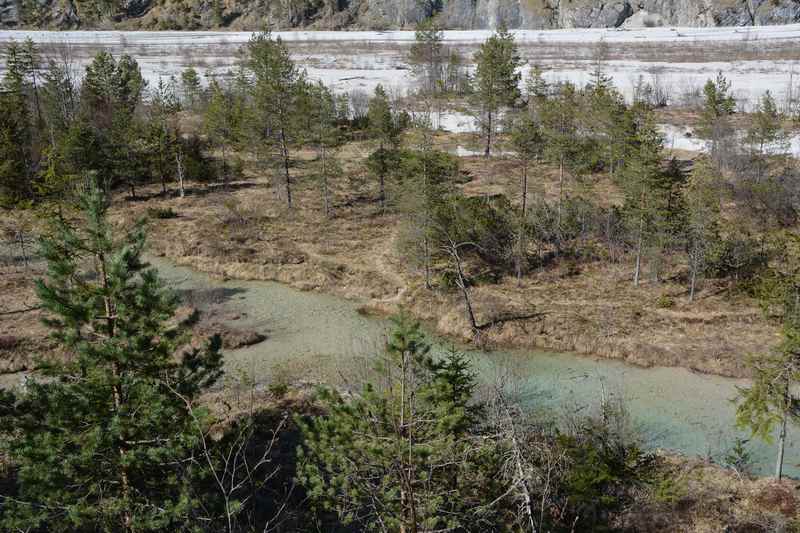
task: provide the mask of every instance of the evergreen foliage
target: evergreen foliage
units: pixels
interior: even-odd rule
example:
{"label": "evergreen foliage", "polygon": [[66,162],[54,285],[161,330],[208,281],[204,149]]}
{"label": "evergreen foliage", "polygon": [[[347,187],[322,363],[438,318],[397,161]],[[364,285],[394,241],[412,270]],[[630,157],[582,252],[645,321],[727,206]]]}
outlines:
{"label": "evergreen foliage", "polygon": [[467,430],[474,426],[474,407],[470,403],[476,383],[463,356],[451,350],[440,362],[430,356],[430,347],[418,325],[405,318],[398,318],[387,344],[387,355],[376,370],[376,382],[367,384],[358,395],[348,398],[326,388],[319,395],[326,414],[300,422],[305,442],[300,450],[300,481],[321,510],[336,513],[344,523],[360,528],[402,531],[429,531],[443,528],[480,532],[487,525],[486,518],[491,511],[481,504],[487,500],[480,495],[492,487],[493,444],[470,438]]}
{"label": "evergreen foliage", "polygon": [[490,157],[492,142],[497,126],[498,112],[503,107],[511,105],[521,96],[519,86],[521,75],[517,70],[521,65],[518,49],[513,35],[503,25],[486,42],[482,43],[474,58],[476,68],[473,99],[480,110],[479,121],[482,134],[485,140],[485,156]]}
{"label": "evergreen foliage", "polygon": [[174,530],[186,527],[200,504],[193,496],[192,483],[201,472],[193,459],[201,429],[187,406],[218,379],[221,373],[220,340],[216,336],[205,348],[192,350],[175,359],[181,335],[168,324],[175,311],[175,297],[165,289],[154,270],[141,260],[146,237],[140,224],[120,237],[107,220],[107,200],[95,186],[81,200],[82,219],[76,225],[57,219],[51,233],[41,240],[41,253],[48,263],[47,277],[37,283],[37,293],[49,316],[47,323],[60,346],[72,356],[63,361],[48,361],[45,380],[31,380],[3,415],[3,427],[13,428],[14,438],[6,440],[4,452],[18,468],[19,494],[3,503],[2,524],[7,530],[86,531],[143,531]]}

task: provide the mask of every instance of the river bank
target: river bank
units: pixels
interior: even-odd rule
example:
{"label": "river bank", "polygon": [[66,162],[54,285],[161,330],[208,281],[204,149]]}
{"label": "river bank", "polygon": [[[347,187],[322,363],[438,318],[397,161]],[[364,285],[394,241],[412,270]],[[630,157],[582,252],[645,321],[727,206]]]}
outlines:
{"label": "river bank", "polygon": [[[597,409],[602,401],[621,402],[630,418],[632,428],[642,436],[647,446],[722,461],[738,438],[748,439],[748,434],[735,429],[735,405],[730,401],[745,381],[698,374],[681,368],[659,367],[644,369],[605,359],[536,350],[470,350],[465,351],[470,357],[483,388],[491,388],[499,381],[511,382],[527,408],[566,421],[577,413],[589,413]],[[230,381],[245,380],[267,388],[277,380],[291,385],[324,383],[346,388],[357,384],[382,349],[389,322],[381,318],[365,316],[357,303],[335,296],[294,289],[283,284],[265,281],[222,280],[160,258],[151,259],[170,287],[183,293],[215,290],[227,295],[223,307],[227,313],[236,315],[235,326],[253,329],[267,337],[263,343],[226,352],[227,375]],[[756,472],[764,476],[771,471],[774,453],[773,446],[752,440],[747,446],[753,455]],[[786,457],[798,457],[800,444],[792,430]],[[789,476],[800,476],[800,468],[788,466]],[[441,350],[449,344],[447,340],[438,340],[437,345]]]}
{"label": "river bank", "polygon": [[[151,224],[150,240],[153,253],[221,278],[282,282],[294,288],[336,295],[358,303],[365,312],[386,316],[402,308],[430,324],[437,334],[464,341],[473,339],[458,292],[426,289],[422,273],[399,254],[397,245],[403,219],[392,210],[381,211],[372,199],[373,185],[364,174],[362,162],[369,147],[353,142],[340,150],[343,171],[332,183],[334,215],[326,219],[310,153],[299,154],[294,170],[295,208],[289,212],[268,179],[251,177],[232,186],[230,190],[195,188],[184,199],[151,195],[147,202],[130,202],[120,194],[113,209],[117,219],[129,221],[146,216],[148,208],[173,209],[177,216]],[[631,283],[633,258],[621,257],[617,262],[599,261],[564,262],[529,272],[519,283],[511,276],[473,286],[472,295],[479,323],[486,323],[498,316],[537,314],[534,318],[495,324],[484,331],[483,340],[496,347],[572,352],[617,360],[643,367],[676,366],[699,372],[739,378],[747,377],[746,357],[763,353],[780,340],[777,326],[766,320],[756,302],[745,294],[732,292],[713,280],[706,280],[693,303],[689,303],[679,257],[674,265],[662,265],[663,274],[657,282],[648,276],[638,288]],[[470,196],[501,194],[517,198],[516,162],[506,156],[491,159],[461,158],[461,164],[466,180],[461,187]],[[557,196],[557,169],[538,167],[537,195]],[[465,139],[441,132],[433,140],[442,150]],[[598,197],[614,202],[616,192],[600,180]],[[579,194],[579,184],[567,183],[564,194]]]}

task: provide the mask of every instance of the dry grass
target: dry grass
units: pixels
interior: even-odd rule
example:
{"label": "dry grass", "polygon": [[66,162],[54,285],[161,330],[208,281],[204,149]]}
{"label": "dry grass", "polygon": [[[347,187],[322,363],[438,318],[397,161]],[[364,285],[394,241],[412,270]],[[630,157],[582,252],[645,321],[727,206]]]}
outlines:
{"label": "dry grass", "polygon": [[[422,278],[397,252],[396,239],[401,220],[394,212],[381,212],[376,202],[377,186],[364,172],[360,160],[369,152],[366,145],[357,143],[346,146],[340,155],[345,170],[334,181],[334,217],[325,219],[311,153],[301,153],[295,169],[295,207],[291,212],[266,178],[251,179],[237,184],[227,192],[217,188],[181,199],[154,197],[146,202],[130,202],[119,196],[114,207],[117,217],[130,219],[143,215],[148,207],[171,207],[180,216],[151,225],[152,251],[182,264],[222,277],[278,281],[303,290],[318,290],[361,302],[365,311],[385,314],[405,308],[433,325],[438,333],[466,340],[471,337],[457,293],[425,290]],[[544,315],[542,319],[510,322],[490,328],[483,337],[490,344],[571,352],[613,358],[644,366],[679,366],[727,376],[746,376],[744,361],[748,355],[762,353],[778,341],[778,328],[766,321],[752,299],[732,296],[718,284],[707,282],[693,304],[688,303],[679,257],[659,282],[646,281],[637,289],[631,284],[632,262],[628,258],[619,263],[594,262],[553,267],[529,274],[519,286],[510,276],[496,284],[483,284],[473,290],[479,323],[508,312],[535,309]],[[467,195],[503,194],[517,201],[518,179],[513,160],[466,158],[462,164],[471,181],[462,186]],[[551,168],[536,169],[537,188],[551,199],[557,194],[557,172]],[[594,192],[610,201],[618,194],[603,176],[596,176]],[[250,221],[243,225],[231,223],[229,206],[235,206]],[[582,186],[568,180],[565,194],[578,194]],[[439,134],[436,144],[453,143],[449,135]],[[663,307],[665,296],[675,304],[668,308]]]}
{"label": "dry grass", "polygon": [[723,532],[752,533],[771,531],[798,531],[798,507],[800,496],[795,482],[789,480],[777,481],[770,478],[752,479],[742,476],[730,469],[725,469],[702,460],[670,455],[665,457],[665,479],[669,480],[660,492],[655,487],[639,498],[631,510],[623,516],[623,530],[640,532],[709,533]]}

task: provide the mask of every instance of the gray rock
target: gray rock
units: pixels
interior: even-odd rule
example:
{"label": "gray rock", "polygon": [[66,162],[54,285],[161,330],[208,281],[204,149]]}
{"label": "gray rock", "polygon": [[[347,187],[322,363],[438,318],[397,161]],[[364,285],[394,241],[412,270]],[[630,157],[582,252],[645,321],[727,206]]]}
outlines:
{"label": "gray rock", "polygon": [[566,28],[589,28],[620,27],[633,13],[633,9],[627,1],[620,1],[607,3],[594,1],[587,2],[579,1],[566,2],[562,1],[559,6],[559,27]]}
{"label": "gray rock", "polygon": [[566,28],[637,27],[654,25],[691,26],[782,24],[800,22],[800,0],[331,0],[295,0],[288,2],[273,0],[226,0],[221,14],[213,8],[220,4],[207,0],[191,0],[192,12],[189,16],[177,3],[166,0],[121,0],[119,14],[112,20],[81,20],[72,0],[32,0],[35,14],[27,15],[32,20],[22,20],[21,0],[0,0],[0,27],[91,28],[95,26],[134,21],[139,27],[150,29],[165,23],[191,24],[194,29],[211,28],[223,26],[239,29],[259,29],[267,22],[277,29],[308,27],[322,29],[379,29],[412,28],[419,21],[436,11],[445,27],[451,29],[493,29],[504,23],[510,28],[539,29]]}
{"label": "gray rock", "polygon": [[144,15],[153,7],[154,1],[152,0],[125,0],[122,4],[122,10],[126,17],[133,18],[137,18]]}
{"label": "gray rock", "polygon": [[0,26],[5,27],[15,27],[19,22],[19,11],[15,0],[0,0]]}

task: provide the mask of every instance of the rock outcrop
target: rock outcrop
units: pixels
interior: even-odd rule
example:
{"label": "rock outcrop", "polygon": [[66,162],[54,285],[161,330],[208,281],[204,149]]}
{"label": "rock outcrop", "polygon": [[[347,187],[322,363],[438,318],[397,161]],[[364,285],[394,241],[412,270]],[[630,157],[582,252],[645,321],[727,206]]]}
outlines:
{"label": "rock outcrop", "polygon": [[800,21],[800,0],[423,0],[296,0],[288,3],[271,0],[117,0],[114,8],[99,0],[0,0],[0,27],[156,29],[169,30],[189,30],[223,28],[246,30],[260,29],[267,25],[277,29],[302,28],[327,29],[374,29],[411,28],[417,22],[436,12],[447,29],[492,29],[504,22],[508,27],[533,29],[617,27],[670,25],[681,26],[737,26],[793,23]]}

